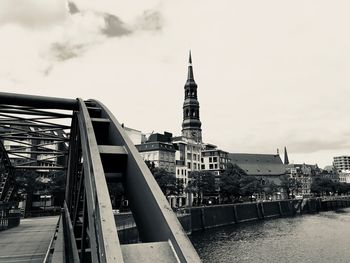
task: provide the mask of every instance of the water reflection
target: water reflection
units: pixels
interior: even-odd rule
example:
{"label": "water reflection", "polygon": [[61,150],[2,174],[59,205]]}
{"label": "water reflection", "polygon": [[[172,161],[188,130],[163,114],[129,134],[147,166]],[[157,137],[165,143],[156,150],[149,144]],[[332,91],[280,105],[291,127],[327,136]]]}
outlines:
{"label": "water reflection", "polygon": [[318,214],[276,219],[214,229],[204,231],[195,233],[190,237],[203,262],[225,262],[254,263],[309,262],[321,263],[330,262],[335,263],[342,262],[346,263],[350,262],[350,208],[335,212],[323,212]]}

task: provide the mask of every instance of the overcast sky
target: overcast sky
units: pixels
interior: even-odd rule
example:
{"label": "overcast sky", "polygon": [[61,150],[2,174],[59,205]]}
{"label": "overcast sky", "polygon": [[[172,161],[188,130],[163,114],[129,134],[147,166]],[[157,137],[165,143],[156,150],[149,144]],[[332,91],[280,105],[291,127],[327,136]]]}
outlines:
{"label": "overcast sky", "polygon": [[288,146],[289,160],[294,162],[317,163],[322,167],[331,163],[334,155],[350,154],[350,87],[350,33],[349,1],[299,0],[290,1],[272,0],[228,1],[182,0],[152,0],[132,1],[110,0],[79,0],[68,3],[63,0],[1,0],[0,5],[0,83],[1,91],[73,98],[77,97],[98,99],[110,108],[120,122],[146,133],[168,131],[176,135],[181,134],[183,90],[187,74],[188,50],[192,50],[194,73],[197,84],[204,141],[218,145],[221,149],[233,152],[264,153],[275,153],[278,147],[283,154],[283,146]]}

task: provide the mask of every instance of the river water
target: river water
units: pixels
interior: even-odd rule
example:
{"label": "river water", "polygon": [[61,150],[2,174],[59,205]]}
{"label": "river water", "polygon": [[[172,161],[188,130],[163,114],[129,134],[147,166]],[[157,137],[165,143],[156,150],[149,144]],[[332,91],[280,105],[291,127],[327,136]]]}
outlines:
{"label": "river water", "polygon": [[318,214],[297,216],[290,218],[281,218],[242,224],[212,229],[194,233],[190,237],[197,251],[203,262],[258,263],[287,263],[291,262],[296,263],[300,262],[313,263],[350,263],[350,207],[336,212],[322,212]]}

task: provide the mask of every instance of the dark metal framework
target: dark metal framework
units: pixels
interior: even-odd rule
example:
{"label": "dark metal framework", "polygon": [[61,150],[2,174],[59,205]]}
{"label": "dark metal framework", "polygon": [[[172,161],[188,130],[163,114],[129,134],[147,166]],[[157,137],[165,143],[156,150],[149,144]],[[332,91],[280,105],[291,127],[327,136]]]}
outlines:
{"label": "dark metal framework", "polygon": [[6,202],[8,203],[0,203],[0,231],[9,229],[10,228],[18,226],[20,223],[20,211],[19,213],[18,209],[12,209],[18,204],[14,203],[10,203]]}
{"label": "dark metal framework", "polygon": [[13,195],[15,191],[15,178],[13,172],[13,167],[12,167],[10,159],[9,159],[6,151],[2,142],[0,140],[0,204],[3,203],[8,203]]}
{"label": "dark metal framework", "polygon": [[[81,99],[73,100],[63,100],[51,98],[4,94],[0,94],[0,103],[6,101],[7,105],[1,108],[0,116],[17,113],[33,115],[47,113],[43,120],[37,117],[25,118],[24,123],[28,121],[34,126],[42,128],[39,130],[26,130],[22,128],[17,128],[1,135],[4,140],[10,138],[16,140],[30,137],[50,139],[69,145],[67,162],[63,164],[57,164],[56,169],[66,169],[66,193],[62,217],[62,221],[64,237],[65,256],[66,262],[146,262],[200,262],[199,258],[167,201],[137,150],[113,115],[102,103],[93,100],[85,101]],[[142,243],[124,245],[120,244],[107,185],[108,181],[119,182],[123,184]],[[59,119],[71,115],[64,113],[55,114],[51,109],[61,109],[73,111],[69,137],[51,136],[47,131],[53,132],[57,128],[65,129],[69,127],[61,124],[55,126],[52,122],[48,123],[47,117]],[[28,163],[17,165],[24,169],[40,169],[28,159]],[[50,151],[44,145],[40,145],[35,149],[30,152],[34,154],[39,151]],[[11,116],[11,120],[17,124],[23,121]],[[9,152],[13,154],[20,154],[24,148]],[[5,120],[0,119],[0,124],[6,127]],[[65,152],[59,153],[55,151],[56,156],[65,155]]]}
{"label": "dark metal framework", "polygon": [[52,170],[63,170],[66,162],[65,157],[67,154],[70,126],[64,124],[64,122],[69,123],[72,115],[65,113],[59,113],[47,110],[38,110],[33,107],[6,105],[0,105],[0,139],[3,143],[14,169]]}

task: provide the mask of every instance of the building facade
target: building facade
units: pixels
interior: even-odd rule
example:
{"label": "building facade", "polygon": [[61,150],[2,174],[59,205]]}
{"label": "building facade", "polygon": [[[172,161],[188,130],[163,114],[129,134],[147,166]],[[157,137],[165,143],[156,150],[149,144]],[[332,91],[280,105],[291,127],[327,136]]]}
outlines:
{"label": "building facade", "polygon": [[[263,186],[269,182],[274,183],[277,187],[281,185],[281,176],[285,176],[286,172],[285,166],[280,158],[279,154],[258,154],[236,153],[231,153],[228,155],[232,164],[235,164],[239,167],[248,175],[257,177],[261,182]],[[273,199],[281,199],[285,197],[285,193],[284,193],[282,188],[280,188],[280,191],[275,194]]]}
{"label": "building facade", "polygon": [[201,170],[205,170],[213,172],[216,176],[218,176],[226,169],[227,165],[230,161],[229,157],[229,153],[220,149],[217,148],[217,146],[210,144],[205,144],[203,149],[202,151],[201,166]]}
{"label": "building facade", "polygon": [[175,174],[176,169],[175,168],[175,153],[176,151],[174,146],[171,141],[172,134],[164,131],[164,134],[154,133],[156,134],[151,134],[146,142],[141,144],[136,145],[136,147],[140,153],[143,159],[152,162],[157,167],[164,169],[170,173]]}
{"label": "building facade", "polygon": [[304,197],[309,197],[311,194],[311,186],[313,181],[321,172],[317,165],[301,164],[288,164],[286,165],[286,169],[287,175],[291,178],[295,179],[300,185],[300,189],[297,190],[296,195],[300,195]]}
{"label": "building facade", "polygon": [[133,143],[135,145],[137,145],[146,142],[146,137],[141,131],[131,128],[124,126],[124,124],[121,125],[124,130]]}
{"label": "building facade", "polygon": [[339,173],[340,172],[346,170],[350,170],[350,156],[335,156],[337,157],[333,157],[333,165]]}
{"label": "building facade", "polygon": [[343,170],[340,172],[338,172],[339,182],[344,183],[350,183],[350,170]]}

